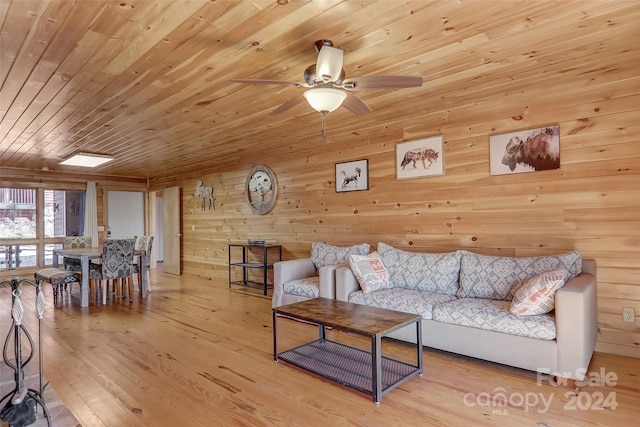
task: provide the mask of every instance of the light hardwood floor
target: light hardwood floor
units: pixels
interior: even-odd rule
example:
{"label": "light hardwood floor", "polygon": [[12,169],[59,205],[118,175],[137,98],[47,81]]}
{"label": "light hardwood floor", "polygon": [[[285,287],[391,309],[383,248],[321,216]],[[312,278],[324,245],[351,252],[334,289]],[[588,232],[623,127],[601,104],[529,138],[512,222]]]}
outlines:
{"label": "light hardwood floor", "polygon": [[[590,367],[592,383],[577,393],[569,389],[538,382],[535,374],[459,356],[424,350],[424,377],[412,379],[383,396],[381,405],[375,405],[369,396],[313,375],[282,362],[274,363],[272,350],[272,323],[270,299],[257,290],[229,289],[226,283],[217,283],[191,275],[171,276],[158,269],[151,272],[153,291],[145,301],[111,301],[105,306],[79,307],[78,286],[60,308],[47,307],[44,322],[44,372],[58,395],[83,426],[365,426],[478,426],[621,426],[634,425],[640,417],[640,360],[596,353]],[[287,320],[279,320],[280,349],[316,338],[317,328]],[[415,350],[403,343],[384,341],[384,354],[412,360]],[[368,343],[360,338],[329,330],[332,339],[368,348]],[[596,374],[607,373],[609,385],[597,385]],[[7,308],[8,295],[3,291],[1,303]],[[26,314],[27,323],[35,320],[31,314]],[[7,313],[3,308],[3,331]]]}

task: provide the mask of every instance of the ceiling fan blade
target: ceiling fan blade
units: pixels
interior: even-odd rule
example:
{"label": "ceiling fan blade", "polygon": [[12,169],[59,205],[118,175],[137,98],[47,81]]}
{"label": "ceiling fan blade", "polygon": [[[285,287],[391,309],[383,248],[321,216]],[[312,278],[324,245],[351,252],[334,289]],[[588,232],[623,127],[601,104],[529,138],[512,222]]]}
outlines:
{"label": "ceiling fan blade", "polygon": [[273,110],[271,114],[278,114],[288,110],[293,107],[301,103],[306,100],[302,94],[291,99]]}
{"label": "ceiling fan blade", "polygon": [[324,45],[319,52],[316,64],[316,75],[324,81],[327,82],[335,82],[340,76],[343,65],[343,50],[332,46]]}
{"label": "ceiling fan blade", "polygon": [[346,79],[341,85],[346,89],[352,90],[367,89],[398,89],[412,87],[420,87],[423,83],[423,78],[420,76],[405,76],[400,75],[396,76],[365,76]]}
{"label": "ceiling fan blade", "polygon": [[351,93],[347,92],[347,98],[343,101],[342,105],[349,110],[358,115],[366,114],[372,112],[371,108],[363,101],[359,98]]}
{"label": "ceiling fan blade", "polygon": [[257,84],[271,84],[292,85],[298,87],[305,87],[309,86],[305,83],[290,81],[275,80],[265,79],[231,79],[228,81],[234,83]]}

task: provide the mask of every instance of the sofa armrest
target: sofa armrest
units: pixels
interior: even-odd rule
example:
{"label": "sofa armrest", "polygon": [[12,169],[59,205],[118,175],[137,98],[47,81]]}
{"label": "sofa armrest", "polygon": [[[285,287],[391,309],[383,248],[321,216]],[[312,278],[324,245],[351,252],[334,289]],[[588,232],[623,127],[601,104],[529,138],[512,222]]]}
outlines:
{"label": "sofa armrest", "polygon": [[357,291],[360,287],[358,282],[355,276],[349,267],[338,267],[335,272],[336,278],[336,286],[335,299],[343,301],[348,301],[348,298],[351,293]]}
{"label": "sofa armrest", "polygon": [[315,266],[309,257],[308,258],[300,259],[276,262],[273,266],[274,274],[274,285],[272,299],[272,307],[277,307],[290,302],[286,297],[283,286],[287,281],[302,279],[317,276],[317,272]]}
{"label": "sofa armrest", "polygon": [[583,380],[595,348],[597,337],[597,302],[596,279],[595,275],[583,273],[568,281],[565,286],[556,292],[555,299],[557,354],[557,371],[556,375],[577,380]]}
{"label": "sofa armrest", "polygon": [[274,289],[277,287],[281,288],[283,283],[293,280],[302,279],[317,276],[318,274],[314,265],[310,258],[305,258],[295,260],[281,261],[274,263]]}
{"label": "sofa armrest", "polygon": [[319,281],[319,296],[325,298],[336,299],[336,269],[343,267],[348,266],[348,264],[344,263],[343,264],[339,264],[323,266],[318,269]]}

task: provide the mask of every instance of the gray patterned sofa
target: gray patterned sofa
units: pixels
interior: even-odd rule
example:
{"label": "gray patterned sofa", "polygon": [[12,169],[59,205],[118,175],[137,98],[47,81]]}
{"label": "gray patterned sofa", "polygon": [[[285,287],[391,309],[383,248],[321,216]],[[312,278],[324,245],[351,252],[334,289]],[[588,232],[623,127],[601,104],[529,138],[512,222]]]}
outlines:
{"label": "gray patterned sofa", "polygon": [[[368,272],[372,274],[378,264],[387,285],[382,287],[378,281],[380,274],[367,286],[358,282],[366,279],[353,260],[350,266],[336,268],[336,298],[340,300],[418,314],[422,316],[422,341],[426,346],[565,378],[583,380],[595,347],[597,330],[596,307],[596,266],[594,260],[582,260],[580,253],[575,251],[559,255],[536,257],[516,258],[482,255],[463,250],[449,253],[420,253],[404,251],[379,242],[377,254],[377,260]],[[511,312],[525,286],[548,276],[550,272],[562,272],[562,280],[551,294],[550,312],[545,314],[517,315]],[[391,334],[392,338],[415,342],[415,329],[404,328]],[[527,296],[534,302],[539,298],[535,292]]]}

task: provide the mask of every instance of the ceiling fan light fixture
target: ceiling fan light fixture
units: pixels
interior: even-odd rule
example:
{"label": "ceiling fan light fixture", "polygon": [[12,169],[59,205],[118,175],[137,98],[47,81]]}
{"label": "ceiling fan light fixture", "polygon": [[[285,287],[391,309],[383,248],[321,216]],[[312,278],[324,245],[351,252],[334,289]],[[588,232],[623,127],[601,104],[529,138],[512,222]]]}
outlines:
{"label": "ceiling fan light fixture", "polygon": [[330,88],[315,88],[305,91],[303,94],[312,108],[319,112],[324,113],[332,112],[341,106],[342,102],[346,99],[347,93],[338,89]]}

